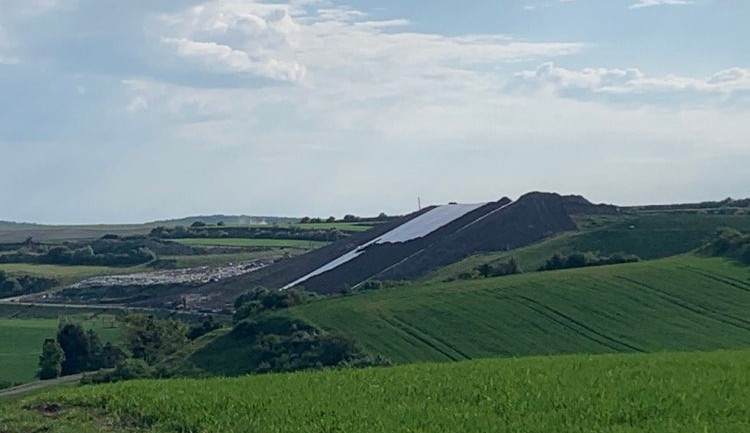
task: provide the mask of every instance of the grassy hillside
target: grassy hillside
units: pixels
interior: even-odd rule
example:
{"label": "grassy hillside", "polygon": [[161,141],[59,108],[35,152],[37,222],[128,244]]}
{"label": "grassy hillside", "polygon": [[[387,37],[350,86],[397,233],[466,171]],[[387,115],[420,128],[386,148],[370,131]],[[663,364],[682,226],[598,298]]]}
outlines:
{"label": "grassy hillside", "polygon": [[738,433],[750,431],[750,374],[750,351],[729,352],[633,355],[576,356],[473,361],[447,364],[423,364],[385,368],[255,376],[233,379],[138,381],[103,386],[60,389],[0,405],[0,429],[7,433],[34,431],[87,433],[105,430],[113,432],[181,432],[306,433],[314,432],[369,433],[416,432],[634,433],[639,432],[679,433],[719,432]]}
{"label": "grassy hillside", "polygon": [[[0,318],[0,382],[25,383],[33,380],[38,369],[37,365],[43,341],[47,338],[56,336],[59,321],[56,319]],[[80,314],[71,317],[76,320],[81,321],[87,329],[94,329],[99,334],[103,341],[119,341],[121,336],[113,315]]]}
{"label": "grassy hillside", "polygon": [[497,252],[475,255],[440,269],[426,276],[422,281],[442,281],[456,278],[459,274],[472,271],[481,264],[507,261],[512,255],[520,264],[522,269],[533,272],[555,253],[567,254],[576,251],[597,251],[605,255],[620,253],[634,254],[646,260],[662,258],[687,253],[703,245],[708,237],[712,236],[720,227],[730,227],[745,231],[750,230],[750,215],[713,215],[702,213],[673,213],[633,214],[618,217],[602,216],[580,217],[578,221],[581,231],[566,233],[532,245],[507,252]]}
{"label": "grassy hillside", "polygon": [[647,352],[670,350],[697,350],[750,347],[750,268],[738,266],[724,259],[681,256],[662,260],[622,265],[525,274],[490,279],[404,286],[320,301],[289,310],[287,314],[304,319],[322,328],[350,335],[373,354],[381,354],[396,362],[456,360],[486,357],[539,355],[572,353]]}

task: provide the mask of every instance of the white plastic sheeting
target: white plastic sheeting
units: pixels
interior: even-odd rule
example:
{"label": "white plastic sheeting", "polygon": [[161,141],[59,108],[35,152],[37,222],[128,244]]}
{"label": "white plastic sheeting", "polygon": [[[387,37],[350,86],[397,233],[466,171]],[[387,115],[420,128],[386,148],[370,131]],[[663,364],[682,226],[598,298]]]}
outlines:
{"label": "white plastic sheeting", "polygon": [[307,280],[337,267],[354,259],[364,252],[367,247],[373,244],[401,243],[424,237],[486,204],[485,202],[476,204],[453,204],[438,206],[384,234],[380,237],[370,241],[345,254],[285,286],[284,289],[298,285]]}

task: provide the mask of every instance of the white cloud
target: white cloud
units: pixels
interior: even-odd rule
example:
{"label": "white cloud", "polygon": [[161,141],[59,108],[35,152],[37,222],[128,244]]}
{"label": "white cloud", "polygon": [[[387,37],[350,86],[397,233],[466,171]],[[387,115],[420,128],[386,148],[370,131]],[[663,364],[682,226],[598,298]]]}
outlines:
{"label": "white cloud", "polygon": [[410,23],[404,19],[372,20],[364,12],[344,7],[310,8],[295,4],[285,5],[225,0],[214,0],[188,9],[176,14],[161,16],[165,28],[162,41],[173,47],[178,56],[195,60],[214,70],[251,73],[264,77],[321,86],[333,81],[381,83],[392,80],[412,81],[415,75],[435,77],[465,72],[478,65],[494,66],[508,62],[572,54],[581,50],[582,43],[521,41],[500,35],[470,35],[454,37],[400,30]]}
{"label": "white cloud", "polygon": [[530,88],[536,90],[545,90],[563,96],[581,99],[590,99],[596,97],[617,97],[619,101],[642,103],[655,103],[665,101],[678,108],[682,103],[705,103],[709,101],[722,102],[736,94],[741,94],[750,91],[750,69],[734,68],[720,71],[708,78],[698,78],[675,75],[650,76],[635,68],[624,69],[588,68],[580,70],[572,70],[557,66],[553,63],[544,63],[535,70],[517,73],[515,79],[510,83],[510,88]]}
{"label": "white cloud", "polygon": [[636,3],[630,5],[628,9],[638,9],[648,7],[658,6],[665,5],[685,5],[694,4],[694,2],[690,0],[637,0]]}

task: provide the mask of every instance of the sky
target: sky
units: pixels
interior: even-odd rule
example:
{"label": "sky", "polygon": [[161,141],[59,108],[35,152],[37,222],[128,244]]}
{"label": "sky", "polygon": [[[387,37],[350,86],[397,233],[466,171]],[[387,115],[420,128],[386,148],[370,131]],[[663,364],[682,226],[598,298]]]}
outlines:
{"label": "sky", "polygon": [[0,220],[52,223],[136,222],[201,214],[235,214],[301,216],[399,214],[416,210],[418,196],[424,204],[490,201],[538,190],[583,195],[593,201],[626,205],[683,202],[750,196],[750,13],[750,2],[741,0],[469,0],[463,2],[432,0],[291,0],[277,2],[254,0],[0,0]]}

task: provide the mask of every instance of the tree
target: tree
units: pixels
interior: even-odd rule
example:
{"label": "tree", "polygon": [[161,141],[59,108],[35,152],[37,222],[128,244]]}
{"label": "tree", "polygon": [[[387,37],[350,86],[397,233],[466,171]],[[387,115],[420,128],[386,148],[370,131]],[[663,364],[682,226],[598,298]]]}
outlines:
{"label": "tree", "polygon": [[67,375],[76,374],[87,370],[90,362],[90,342],[86,333],[80,324],[61,322],[58,329],[57,340],[65,355],[62,364],[62,374]]}
{"label": "tree", "polygon": [[389,219],[386,213],[382,212],[377,216],[377,220],[381,221]]}
{"label": "tree", "polygon": [[46,338],[42,347],[42,353],[39,359],[39,364],[40,370],[38,373],[38,377],[42,380],[52,379],[60,376],[62,369],[62,364],[64,360],[64,353],[62,348],[54,338]]}
{"label": "tree", "polygon": [[134,314],[125,318],[125,341],[134,358],[143,360],[152,365],[175,352],[187,343],[188,326],[183,323],[173,320],[160,320],[151,315]]}
{"label": "tree", "polygon": [[327,224],[328,223],[334,223],[336,220],[337,219],[333,216],[331,216],[326,219]]}

